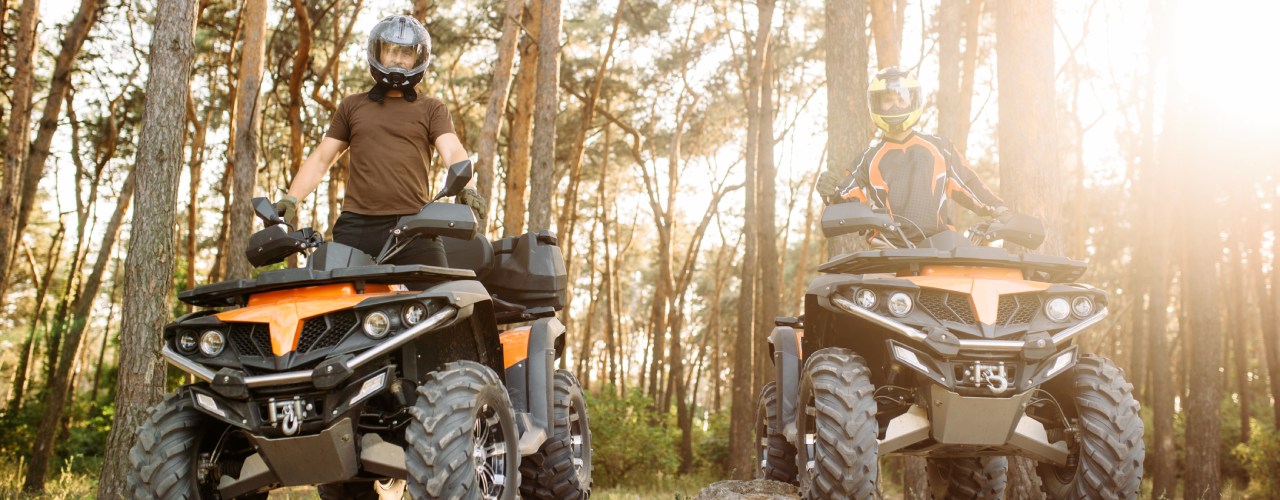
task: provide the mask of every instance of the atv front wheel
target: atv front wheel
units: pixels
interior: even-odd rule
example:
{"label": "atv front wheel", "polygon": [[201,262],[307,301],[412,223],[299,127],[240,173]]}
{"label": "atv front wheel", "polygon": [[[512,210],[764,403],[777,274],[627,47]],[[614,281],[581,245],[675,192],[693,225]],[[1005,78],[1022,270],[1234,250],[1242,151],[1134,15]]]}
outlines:
{"label": "atv front wheel", "polygon": [[1106,358],[1086,354],[1066,376],[1073,392],[1073,398],[1058,397],[1060,402],[1072,408],[1064,408],[1070,417],[1076,417],[1079,439],[1071,447],[1071,465],[1061,467],[1050,464],[1040,464],[1037,468],[1046,496],[1051,499],[1074,498],[1136,498],[1140,490],[1145,450],[1143,439],[1144,425],[1139,415],[1139,405],[1132,395],[1132,385],[1126,382],[1122,371]]}
{"label": "atv front wheel", "polygon": [[446,364],[443,370],[430,373],[417,391],[417,399],[410,411],[411,421],[406,432],[406,462],[408,469],[408,489],[413,498],[462,498],[515,499],[518,491],[518,438],[508,395],[497,375],[489,368],[474,362],[462,361]]}
{"label": "atv front wheel", "polygon": [[955,498],[976,499],[1003,499],[1007,483],[1008,461],[1006,457],[993,456],[991,457],[976,457],[928,459],[927,467],[930,490],[934,499],[951,499]]}
{"label": "atv front wheel", "polygon": [[878,423],[875,418],[877,406],[873,398],[874,389],[865,360],[847,349],[827,348],[815,352],[807,362],[799,387],[797,430],[802,441],[797,454],[801,496],[807,499],[852,498],[857,499],[874,498],[878,493]]}
{"label": "atv front wheel", "polygon": [[756,423],[758,478],[794,484],[797,482],[796,449],[782,434],[780,418],[777,414],[777,390],[775,381],[770,381],[763,387],[757,409],[757,425]]}
{"label": "atv front wheel", "polygon": [[585,398],[579,381],[569,371],[559,370],[554,375],[553,415],[554,419],[552,433],[536,454],[525,457],[521,463],[520,470],[523,477],[521,493],[525,498],[548,499],[584,499],[589,497],[592,485],[591,436]]}
{"label": "atv front wheel", "polygon": [[[181,500],[215,498],[220,498],[212,481],[202,484],[198,479],[200,453],[209,451],[204,438],[209,435],[216,437],[222,433],[211,433],[212,427],[225,427],[196,410],[189,395],[181,391],[167,397],[149,410],[149,415],[137,431],[137,440],[128,455],[131,467],[127,476],[127,485],[132,498],[148,498]],[[237,497],[243,499],[267,499],[266,492]]]}

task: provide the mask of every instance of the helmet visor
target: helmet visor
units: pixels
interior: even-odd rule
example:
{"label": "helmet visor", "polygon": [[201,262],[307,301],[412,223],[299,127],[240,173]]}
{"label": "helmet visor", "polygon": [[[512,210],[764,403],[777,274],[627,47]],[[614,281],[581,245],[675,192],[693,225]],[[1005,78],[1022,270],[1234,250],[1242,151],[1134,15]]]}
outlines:
{"label": "helmet visor", "polygon": [[921,93],[918,87],[907,87],[894,84],[897,82],[890,82],[887,88],[870,92],[870,101],[871,111],[876,114],[885,116],[906,115],[912,112],[921,106]]}
{"label": "helmet visor", "polygon": [[426,54],[422,45],[414,45],[408,46],[384,41],[378,44],[377,61],[385,68],[389,70],[397,69],[408,72],[425,63]]}

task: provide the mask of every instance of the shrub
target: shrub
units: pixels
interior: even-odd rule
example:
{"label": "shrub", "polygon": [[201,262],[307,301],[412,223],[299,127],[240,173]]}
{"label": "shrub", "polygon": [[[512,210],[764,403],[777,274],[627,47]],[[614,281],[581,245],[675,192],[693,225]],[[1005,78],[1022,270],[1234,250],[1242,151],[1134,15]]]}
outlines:
{"label": "shrub", "polygon": [[662,415],[654,411],[652,400],[634,388],[622,396],[617,396],[614,387],[606,386],[599,393],[588,394],[592,440],[593,479],[597,488],[608,488],[631,482],[650,480],[656,475],[671,475],[679,464],[673,430],[676,426],[668,424],[669,415]]}
{"label": "shrub", "polygon": [[1275,477],[1276,471],[1280,471],[1280,431],[1265,427],[1256,420],[1251,420],[1249,444],[1239,444],[1234,448],[1233,453],[1244,465],[1250,478],[1250,496],[1264,498],[1280,498],[1280,478]]}

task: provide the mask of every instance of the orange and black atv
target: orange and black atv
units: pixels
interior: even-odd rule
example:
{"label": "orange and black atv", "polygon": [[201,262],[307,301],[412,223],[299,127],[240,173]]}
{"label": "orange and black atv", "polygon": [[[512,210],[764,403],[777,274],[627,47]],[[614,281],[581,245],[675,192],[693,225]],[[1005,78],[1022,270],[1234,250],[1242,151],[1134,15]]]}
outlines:
{"label": "orange and black atv", "polygon": [[926,457],[930,490],[935,498],[1002,498],[1006,486],[1007,456],[1022,456],[1038,461],[1037,471],[1048,498],[1135,498],[1139,492],[1144,454],[1143,427],[1131,386],[1111,360],[1081,352],[1075,341],[1082,332],[1107,316],[1107,295],[1101,290],[1074,282],[1085,272],[1085,263],[1058,257],[1011,253],[985,244],[1001,239],[1034,249],[1045,239],[1040,221],[1024,215],[975,225],[968,238],[949,230],[912,243],[893,218],[855,202],[826,207],[821,224],[827,236],[875,230],[887,248],[841,255],[820,266],[821,275],[808,286],[802,318],[779,318],[768,339],[776,378],[763,386],[757,414],[759,474],[765,478],[799,484],[803,498],[870,498],[878,495],[879,457],[892,454]]}
{"label": "orange and black atv", "polygon": [[[415,215],[401,218],[382,254],[387,255],[412,238],[443,238],[451,267],[384,264],[354,248],[323,240],[310,229],[288,231],[265,197],[254,200],[255,212],[269,227],[252,236],[247,254],[254,266],[270,265],[298,252],[309,252],[304,268],[265,271],[253,279],[224,281],[181,293],[180,300],[207,309],[181,317],[164,328],[162,354],[167,361],[197,379],[152,408],[130,453],[129,485],[135,498],[195,499],[263,498],[278,487],[319,484],[321,498],[377,498],[374,483],[385,487],[403,479],[413,498],[586,498],[591,485],[591,443],[584,397],[577,379],[554,366],[566,347],[565,329],[553,314],[563,306],[566,284],[564,261],[554,238],[543,231],[490,243],[477,233],[477,221],[467,205],[432,202]],[[472,175],[469,161],[452,166],[438,199],[457,195]],[[503,332],[498,326],[519,322],[530,324]]]}

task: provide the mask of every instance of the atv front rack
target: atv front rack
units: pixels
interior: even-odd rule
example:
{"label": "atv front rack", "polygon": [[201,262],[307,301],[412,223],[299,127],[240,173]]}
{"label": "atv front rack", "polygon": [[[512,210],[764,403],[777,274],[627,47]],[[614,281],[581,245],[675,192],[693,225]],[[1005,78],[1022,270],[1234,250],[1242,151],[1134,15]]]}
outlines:
{"label": "atv front rack", "polygon": [[320,271],[302,268],[276,270],[263,272],[254,279],[228,280],[202,286],[178,294],[179,300],[197,307],[221,307],[246,305],[249,295],[284,289],[342,283],[355,283],[358,290],[365,284],[399,284],[425,282],[436,282],[475,278],[475,273],[470,270],[421,265],[373,265],[334,269],[330,271]]}
{"label": "atv front rack", "polygon": [[1054,283],[1071,283],[1079,279],[1087,269],[1087,263],[1066,258],[1036,254],[1013,254],[1002,248],[990,247],[963,247],[948,251],[942,251],[930,248],[873,250],[839,255],[818,267],[819,272],[834,274],[873,274],[877,273],[912,274],[918,273],[922,267],[935,265],[952,266],[977,266],[1011,268],[1021,270],[1026,280]]}

